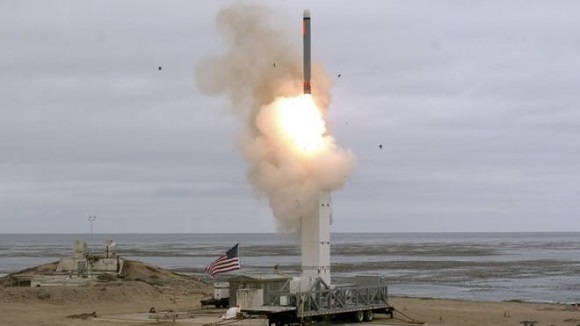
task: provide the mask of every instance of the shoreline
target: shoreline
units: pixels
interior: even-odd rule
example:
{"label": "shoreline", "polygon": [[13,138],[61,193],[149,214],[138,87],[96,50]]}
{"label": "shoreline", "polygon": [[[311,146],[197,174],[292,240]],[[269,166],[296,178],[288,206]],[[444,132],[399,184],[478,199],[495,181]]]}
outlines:
{"label": "shoreline", "polygon": [[[389,297],[396,298],[406,299],[429,300],[443,300],[452,301],[473,302],[496,303],[515,303],[538,304],[554,304],[559,305],[580,306],[580,296],[578,301],[562,301],[540,300],[534,300],[520,299],[516,298],[504,300],[475,299],[456,297],[457,298],[449,297],[425,296],[417,296],[405,294],[389,294]],[[198,275],[196,274],[179,272],[171,269],[167,269],[168,271],[196,279]],[[6,276],[20,272],[20,271],[12,273],[0,273],[0,278],[6,277]]]}
{"label": "shoreline", "polygon": [[[58,286],[24,287],[0,286],[0,325],[61,326],[70,326],[125,325],[129,322],[135,325],[148,325],[157,322],[146,318],[131,320],[114,318],[119,315],[132,316],[146,316],[149,311],[180,313],[187,313],[191,320],[180,320],[179,323],[185,325],[203,325],[202,320],[206,323],[220,323],[219,317],[226,309],[201,309],[201,300],[213,296],[213,290],[211,285],[187,276],[178,274],[136,261],[132,261],[128,264],[127,276],[120,280],[93,281],[79,286]],[[493,326],[510,326],[519,324],[526,320],[537,320],[539,325],[570,326],[580,325],[580,304],[538,303],[515,299],[506,301],[489,301],[389,295],[389,302],[395,309],[394,319],[390,319],[385,315],[379,313],[371,324],[384,325],[410,325],[404,322],[420,321],[427,325],[472,326],[488,325]],[[41,272],[44,266],[37,266],[36,271]]]}
{"label": "shoreline", "polygon": [[[412,297],[428,297],[441,299],[478,300],[493,302],[516,300],[541,303],[572,303],[580,301],[580,285],[578,281],[580,249],[580,238],[550,232],[538,237],[522,236],[516,237],[484,232],[480,237],[462,234],[413,236],[387,233],[357,234],[346,235],[336,232],[332,246],[332,279],[334,284],[350,284],[357,275],[382,276],[390,294]],[[142,236],[138,234],[106,235],[100,233],[91,238],[78,236],[48,235],[0,237],[0,247],[5,249],[0,257],[0,273],[7,274],[69,256],[76,240],[87,241],[87,247],[96,252],[104,250],[103,243],[113,239],[117,245],[119,257],[129,259],[135,259],[173,272],[182,273],[204,281],[211,281],[204,271],[207,264],[222,253],[227,244],[240,242],[244,247],[241,254],[242,266],[241,274],[252,275],[272,272],[275,265],[280,265],[279,271],[294,276],[300,275],[300,251],[295,242],[278,234],[263,234],[257,237],[240,234],[222,234],[215,236],[200,234]],[[226,275],[219,280],[227,280]]]}

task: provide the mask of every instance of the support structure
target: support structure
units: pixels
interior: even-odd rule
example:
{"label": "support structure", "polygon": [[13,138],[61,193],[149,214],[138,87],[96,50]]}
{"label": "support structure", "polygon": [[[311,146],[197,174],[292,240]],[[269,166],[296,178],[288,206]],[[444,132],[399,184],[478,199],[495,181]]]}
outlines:
{"label": "support structure", "polygon": [[301,221],[301,239],[302,271],[301,275],[300,288],[304,291],[308,290],[316,281],[319,277],[326,284],[330,285],[331,278],[330,273],[330,228],[332,213],[331,197],[329,191],[322,191],[319,196],[317,213],[310,216],[304,216]]}

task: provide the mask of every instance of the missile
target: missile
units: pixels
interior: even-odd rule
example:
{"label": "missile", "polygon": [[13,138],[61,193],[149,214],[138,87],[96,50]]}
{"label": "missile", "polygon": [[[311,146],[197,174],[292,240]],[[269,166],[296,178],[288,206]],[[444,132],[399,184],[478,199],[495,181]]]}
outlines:
{"label": "missile", "polygon": [[310,84],[311,76],[311,35],[310,26],[311,20],[310,11],[306,8],[303,15],[303,52],[304,86],[304,94],[311,94],[311,82]]}

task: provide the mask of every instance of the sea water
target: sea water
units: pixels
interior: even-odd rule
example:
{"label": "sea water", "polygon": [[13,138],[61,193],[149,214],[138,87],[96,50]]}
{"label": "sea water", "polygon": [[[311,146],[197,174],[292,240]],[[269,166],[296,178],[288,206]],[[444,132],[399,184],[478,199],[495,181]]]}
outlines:
{"label": "sea water", "polygon": [[[356,275],[382,275],[389,286],[390,294],[407,296],[496,301],[507,300],[522,300],[540,302],[580,302],[580,233],[332,233],[331,238],[331,266],[332,284],[350,283]],[[105,240],[116,241],[118,254],[123,257],[141,261],[210,281],[210,277],[204,272],[205,266],[239,242],[241,270],[215,276],[220,282],[236,274],[274,273],[276,264],[281,272],[298,276],[300,267],[300,244],[295,236],[284,234],[0,234],[0,276],[72,255],[75,239],[87,242],[89,250],[96,254],[103,253]]]}

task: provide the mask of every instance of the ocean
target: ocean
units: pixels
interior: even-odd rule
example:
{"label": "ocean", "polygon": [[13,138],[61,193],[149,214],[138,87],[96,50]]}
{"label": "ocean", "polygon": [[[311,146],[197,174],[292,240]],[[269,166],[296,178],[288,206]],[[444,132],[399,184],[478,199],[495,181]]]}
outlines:
{"label": "ocean", "polygon": [[[580,233],[332,233],[331,238],[331,266],[332,284],[350,283],[355,275],[382,275],[387,282],[390,294],[407,296],[491,301],[516,300],[569,303],[580,302]],[[207,281],[212,280],[204,271],[206,265],[237,243],[239,243],[242,270],[216,276],[216,281],[225,281],[228,277],[239,274],[273,273],[276,264],[282,272],[298,276],[300,265],[300,246],[294,235],[282,234],[21,234],[0,234],[0,276],[72,255],[74,240],[84,240],[93,253],[98,254],[104,252],[104,241],[111,240],[116,241],[118,254],[123,257],[141,261],[182,273],[189,274]]]}

